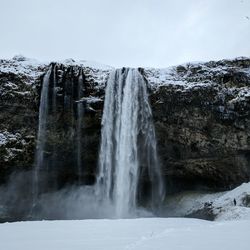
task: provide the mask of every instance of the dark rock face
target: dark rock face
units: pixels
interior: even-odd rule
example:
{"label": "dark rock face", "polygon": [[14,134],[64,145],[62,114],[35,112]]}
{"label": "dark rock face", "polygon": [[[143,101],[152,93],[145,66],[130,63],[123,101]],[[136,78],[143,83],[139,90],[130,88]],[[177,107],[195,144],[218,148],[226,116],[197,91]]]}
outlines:
{"label": "dark rock face", "polygon": [[31,85],[26,84],[27,79],[23,76],[12,73],[4,73],[0,72],[0,93],[1,97],[0,106],[0,129],[1,133],[0,154],[0,182],[3,182],[6,176],[15,170],[29,169],[33,166],[34,156],[35,140],[37,128],[38,114],[38,97],[36,89]]}
{"label": "dark rock face", "polygon": [[[194,84],[192,88],[174,85],[162,86],[152,93],[152,107],[155,120],[156,131],[158,140],[159,151],[169,186],[176,190],[195,189],[204,189],[221,190],[230,189],[242,183],[250,180],[250,80],[249,70],[250,64],[250,59],[241,59],[233,61],[226,61],[212,62],[196,67],[191,66],[184,71],[184,66],[176,68],[177,75],[185,74],[181,76],[187,85]],[[223,67],[223,70],[215,70],[219,67]]]}
{"label": "dark rock face", "polygon": [[[53,63],[49,86],[49,106],[48,137],[46,143],[46,164],[45,171],[53,164],[55,165],[54,172],[50,172],[51,178],[46,182],[57,182],[58,187],[68,184],[74,183],[78,178],[75,167],[76,163],[76,153],[75,146],[77,140],[75,130],[78,117],[77,116],[76,102],[80,99],[83,106],[83,113],[84,119],[81,127],[82,135],[81,139],[82,149],[81,160],[83,165],[84,171],[82,178],[85,184],[92,184],[95,180],[95,174],[99,148],[99,143],[101,128],[101,121],[103,101],[100,97],[104,97],[104,88],[100,85],[106,81],[106,75],[97,76],[96,70],[87,67],[85,68],[75,65],[67,65]],[[0,93],[1,97],[0,108],[0,183],[6,182],[11,173],[26,170],[34,169],[37,139],[40,98],[44,74],[49,69],[48,65],[39,66],[39,68],[28,65],[27,67],[31,72],[27,72],[20,62],[11,60],[12,61],[3,61],[0,70]],[[83,95],[78,98],[77,93],[78,72],[83,69]],[[54,80],[56,83],[56,110],[52,110],[52,97]],[[54,176],[58,176],[58,180],[51,180]],[[21,66],[22,71],[15,70]],[[31,73],[38,72],[34,77]]]}
{"label": "dark rock face", "polygon": [[94,88],[93,83],[87,80],[82,68],[78,66],[67,66],[60,64],[52,64],[48,87],[48,115],[46,123],[46,136],[45,140],[43,165],[41,169],[41,175],[46,175],[45,180],[47,188],[57,189],[62,187],[67,184],[81,183],[82,184],[94,184],[96,161],[98,157],[98,150],[100,134],[101,129],[100,124],[101,115],[100,110],[92,108],[89,99],[92,93],[95,97],[94,105],[103,101],[97,97],[103,93]]}
{"label": "dark rock face", "polygon": [[[169,192],[190,189],[210,189],[215,191],[229,189],[245,181],[249,181],[250,173],[250,59],[246,58],[177,66],[166,70],[146,69],[141,71],[149,83],[151,103],[155,122],[159,154]],[[42,78],[49,65],[25,66],[24,72],[20,72],[17,66],[24,62],[6,61],[1,60],[0,65],[0,157],[0,183],[12,172],[21,169],[31,169],[34,161],[38,120],[39,102]],[[85,170],[85,184],[91,184],[95,181],[95,177],[98,155],[105,83],[110,71],[78,65],[68,65],[57,65],[56,77],[62,85],[69,77],[72,72],[82,67],[85,77],[85,87],[83,99],[85,104],[84,120],[82,128],[83,141],[82,158]],[[72,172],[66,171],[71,163],[70,151],[65,144],[72,148],[72,143],[68,142],[67,129],[58,126],[58,131],[52,139],[51,146],[56,145],[60,149],[58,155],[59,164],[65,165],[60,178],[62,183],[71,183],[77,178]],[[57,96],[58,108],[56,118],[58,122],[62,126],[67,123],[67,115],[63,109],[63,98],[65,90],[58,89]],[[1,70],[6,65],[17,70]]]}

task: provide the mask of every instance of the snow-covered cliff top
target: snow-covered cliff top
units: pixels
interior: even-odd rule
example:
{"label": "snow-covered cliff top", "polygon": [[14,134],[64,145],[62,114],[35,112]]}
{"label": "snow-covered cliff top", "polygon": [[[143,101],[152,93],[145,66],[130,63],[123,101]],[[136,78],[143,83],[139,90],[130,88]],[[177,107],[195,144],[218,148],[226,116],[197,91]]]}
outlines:
{"label": "snow-covered cliff top", "polygon": [[[220,83],[224,84],[226,88],[232,88],[237,87],[242,89],[239,96],[249,95],[250,62],[250,58],[244,57],[241,57],[230,60],[203,62],[186,63],[181,65],[161,69],[151,68],[144,68],[144,74],[150,85],[154,89],[163,86],[170,86],[185,90],[196,88],[211,86],[220,84]],[[13,59],[7,60],[6,59],[0,60],[0,73],[12,73],[24,77],[26,85],[32,84],[43,74],[44,74],[50,63],[51,62],[40,62],[34,59],[30,59],[23,56],[15,56]],[[55,62],[67,66],[76,66],[84,68],[84,72],[88,78],[94,80],[97,87],[103,87],[110,72],[114,69],[110,66],[90,61],[76,61],[72,59],[66,59],[66,60]],[[233,78],[242,83],[240,86],[231,86],[230,82]]]}
{"label": "snow-covered cliff top", "polygon": [[241,73],[247,77],[250,77],[250,58],[244,57],[241,57],[230,60],[226,60],[205,62],[199,62],[187,63],[180,65],[162,69],[148,68],[145,69],[146,75],[149,82],[152,85],[162,86],[167,85],[173,85],[182,86],[186,88],[191,88],[195,86],[205,86],[210,85],[215,83],[214,80],[219,78],[224,75],[232,74],[234,72]]}
{"label": "snow-covered cliff top", "polygon": [[[11,59],[4,59],[0,60],[0,73],[11,73],[26,77],[27,79],[26,84],[33,84],[37,78],[44,74],[48,67],[51,62],[40,62],[35,59],[31,59],[20,55],[14,57]],[[82,67],[87,69],[101,82],[103,74],[106,72],[106,75],[112,68],[112,67],[102,64],[91,61],[86,61],[82,60],[80,61],[76,61],[72,59],[61,60],[55,63],[66,65],[64,66],[77,66]]]}

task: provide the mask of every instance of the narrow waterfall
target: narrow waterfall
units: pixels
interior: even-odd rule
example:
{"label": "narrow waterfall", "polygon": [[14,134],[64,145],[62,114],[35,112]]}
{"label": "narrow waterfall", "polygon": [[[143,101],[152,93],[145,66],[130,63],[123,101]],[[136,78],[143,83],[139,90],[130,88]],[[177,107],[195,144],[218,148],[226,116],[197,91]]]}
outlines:
{"label": "narrow waterfall", "polygon": [[81,184],[83,172],[83,163],[82,158],[83,150],[82,146],[83,140],[83,126],[84,104],[82,100],[84,93],[84,74],[82,68],[71,66],[66,67],[59,64],[52,64],[43,78],[40,101],[39,114],[39,122],[37,138],[37,145],[34,172],[34,179],[33,196],[36,197],[41,193],[60,188],[66,181],[73,183],[75,182]]}
{"label": "narrow waterfall", "polygon": [[115,213],[117,217],[127,217],[136,210],[143,189],[140,179],[148,179],[150,191],[146,194],[149,198],[151,206],[163,196],[163,186],[160,171],[160,167],[157,160],[157,155],[155,133],[152,117],[151,107],[148,100],[147,87],[146,83],[143,77],[137,69],[123,69],[116,70],[111,73],[107,83],[103,116],[102,121],[102,131],[100,152],[99,159],[99,173],[97,179],[97,186],[98,194],[104,199],[109,200],[115,206]]}
{"label": "narrow waterfall", "polygon": [[47,133],[46,131],[47,127],[48,113],[49,107],[48,103],[49,93],[49,85],[52,71],[52,67],[51,65],[49,69],[43,78],[42,87],[40,100],[39,113],[39,122],[37,138],[37,146],[35,160],[34,178],[33,185],[33,206],[36,201],[38,195],[39,189],[38,185],[39,179],[39,171],[42,167],[44,164],[45,142],[46,144]]}
{"label": "narrow waterfall", "polygon": [[77,96],[78,100],[77,105],[77,122],[76,137],[77,151],[76,149],[77,155],[77,160],[78,178],[78,183],[80,184],[82,180],[82,174],[83,176],[82,169],[82,155],[81,157],[82,151],[82,137],[83,115],[84,110],[83,109],[83,104],[81,100],[81,99],[83,95],[83,81],[84,83],[83,71],[81,70],[80,69],[78,81]]}

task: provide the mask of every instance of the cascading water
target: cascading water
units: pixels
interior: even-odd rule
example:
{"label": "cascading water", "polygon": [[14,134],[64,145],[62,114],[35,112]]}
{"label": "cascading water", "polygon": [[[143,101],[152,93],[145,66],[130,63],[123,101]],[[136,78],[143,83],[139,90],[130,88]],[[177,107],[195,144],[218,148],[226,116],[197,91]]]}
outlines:
{"label": "cascading water", "polygon": [[77,151],[76,149],[77,155],[77,160],[78,178],[78,183],[80,184],[82,180],[82,155],[81,157],[82,151],[82,134],[83,116],[83,104],[80,99],[82,98],[83,94],[83,85],[84,79],[82,70],[80,70],[78,81],[78,85],[77,92],[78,92],[77,97],[79,101],[77,103],[77,127],[76,131],[77,137],[76,135],[77,147]]}
{"label": "cascading water", "polygon": [[80,185],[83,165],[82,158],[82,145],[83,135],[82,131],[83,127],[84,104],[81,100],[84,93],[84,82],[85,80],[82,68],[73,67],[65,68],[62,65],[52,64],[45,75],[43,79],[40,102],[39,113],[39,123],[37,139],[37,147],[34,171],[33,194],[33,199],[35,201],[40,193],[56,190],[61,187],[60,179],[70,178],[77,179]]}
{"label": "cascading water", "polygon": [[115,208],[116,217],[125,217],[129,216],[135,212],[138,205],[138,201],[143,188],[140,179],[147,176],[150,183],[150,192],[146,195],[150,197],[151,206],[153,204],[163,196],[163,186],[159,166],[157,158],[155,132],[152,117],[152,113],[148,99],[146,82],[143,77],[137,69],[118,69],[111,73],[107,83],[105,98],[104,111],[102,121],[102,133],[99,160],[99,173],[97,179],[97,195],[105,200],[109,200]]}
{"label": "cascading water", "polygon": [[34,175],[33,188],[33,207],[36,202],[39,190],[38,184],[39,180],[39,171],[42,167],[44,164],[44,155],[46,139],[47,135],[46,134],[46,130],[48,117],[48,113],[49,105],[48,107],[49,90],[49,86],[52,69],[52,65],[45,75],[43,79],[40,102],[39,111],[39,122],[37,138],[37,145],[35,163]]}
{"label": "cascading water", "polygon": [[[58,214],[62,214],[63,219],[68,213],[74,218],[119,218],[139,216],[142,207],[153,211],[158,202],[163,196],[163,187],[160,169],[157,159],[157,155],[155,133],[147,91],[147,84],[139,70],[135,69],[118,69],[111,73],[107,83],[102,124],[101,143],[99,155],[98,172],[95,185],[89,181],[89,163],[85,164],[84,151],[88,150],[84,142],[85,135],[84,111],[85,109],[84,96],[89,90],[85,88],[85,76],[81,67],[65,67],[61,65],[53,64],[44,76],[40,102],[38,138],[36,157],[34,185],[34,198],[32,216],[36,217],[45,214],[47,218],[57,218]],[[79,183],[78,187],[74,186],[70,194],[57,195],[56,191],[63,187],[64,183],[69,184]],[[55,209],[47,208],[51,203]],[[90,115],[86,112],[86,118]]]}

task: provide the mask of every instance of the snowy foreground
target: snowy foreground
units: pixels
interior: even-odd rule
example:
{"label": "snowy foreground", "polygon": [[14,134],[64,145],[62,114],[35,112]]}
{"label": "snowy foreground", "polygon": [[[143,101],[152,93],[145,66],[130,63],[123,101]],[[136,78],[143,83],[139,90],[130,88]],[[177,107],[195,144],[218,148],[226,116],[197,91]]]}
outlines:
{"label": "snowy foreground", "polygon": [[131,249],[145,250],[149,249],[156,250],[190,250],[207,250],[221,250],[226,249],[249,250],[250,244],[250,221],[246,220],[236,221],[212,222],[195,219],[173,218],[150,218],[145,219],[102,220],[63,221],[20,222],[0,224],[0,234],[1,250],[79,250],[89,250],[93,249],[98,250],[114,250]]}
{"label": "snowy foreground", "polygon": [[[86,220],[48,221],[24,222],[8,223],[0,224],[0,250],[100,250],[145,250],[149,249],[154,250],[241,250],[250,250],[250,183],[244,183],[231,191],[214,194],[186,194],[179,197],[174,197],[175,203],[172,207],[169,204],[169,209],[176,211],[176,215],[183,216],[203,208],[204,204],[208,203],[212,205],[209,207],[215,216],[215,222],[196,219],[178,218],[152,218],[130,219],[110,220],[106,219]],[[238,205],[233,203],[234,198]],[[167,201],[171,204],[171,200]]]}

